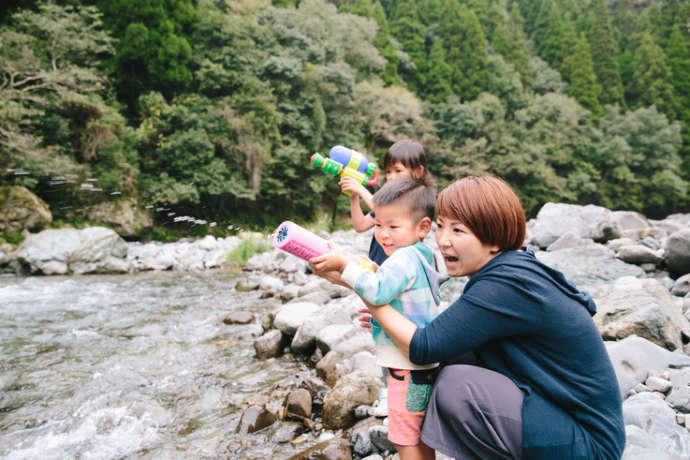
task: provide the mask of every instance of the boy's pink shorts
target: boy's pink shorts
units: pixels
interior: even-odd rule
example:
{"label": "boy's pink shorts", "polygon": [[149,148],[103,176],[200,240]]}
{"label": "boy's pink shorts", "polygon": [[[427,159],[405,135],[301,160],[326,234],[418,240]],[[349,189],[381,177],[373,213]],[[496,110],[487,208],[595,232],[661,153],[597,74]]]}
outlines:
{"label": "boy's pink shorts", "polygon": [[431,383],[425,384],[410,384],[410,370],[390,369],[387,376],[388,420],[388,438],[393,444],[408,446],[419,444],[422,424],[431,392],[432,387]]}

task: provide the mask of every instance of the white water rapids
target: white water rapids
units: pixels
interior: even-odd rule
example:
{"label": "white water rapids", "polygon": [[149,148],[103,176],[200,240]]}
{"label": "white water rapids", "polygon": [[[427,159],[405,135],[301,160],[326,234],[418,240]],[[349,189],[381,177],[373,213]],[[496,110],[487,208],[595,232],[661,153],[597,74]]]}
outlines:
{"label": "white water rapids", "polygon": [[262,333],[260,325],[226,325],[221,321],[230,310],[245,310],[259,315],[273,307],[271,302],[258,299],[258,293],[241,293],[234,291],[235,278],[221,271],[194,274],[174,272],[64,277],[0,277],[0,458],[11,460],[30,459],[121,459],[284,458],[305,448],[273,444],[266,432],[240,437],[235,432],[245,398],[305,374],[306,367],[289,356],[262,361],[254,357],[253,339]]}

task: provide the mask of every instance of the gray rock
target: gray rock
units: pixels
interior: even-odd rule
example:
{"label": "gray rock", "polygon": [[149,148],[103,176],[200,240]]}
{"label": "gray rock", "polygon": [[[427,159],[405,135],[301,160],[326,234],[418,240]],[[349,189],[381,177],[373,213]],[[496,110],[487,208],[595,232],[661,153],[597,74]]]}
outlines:
{"label": "gray rock", "polygon": [[295,418],[299,420],[308,419],[311,417],[312,411],[312,402],[311,395],[307,389],[299,388],[291,392],[290,392],[286,399],[285,405],[287,418]]}
{"label": "gray rock", "polygon": [[369,435],[374,446],[381,451],[395,451],[395,446],[388,439],[388,427],[381,425],[372,426],[369,430]]}
{"label": "gray rock", "polygon": [[652,376],[648,378],[645,382],[645,386],[649,388],[649,389],[653,391],[657,391],[664,394],[670,391],[673,385],[670,381],[659,377]]}
{"label": "gray rock", "polygon": [[616,257],[627,263],[640,265],[649,263],[650,264],[659,265],[663,260],[663,253],[649,248],[649,247],[639,244],[635,244],[633,245],[627,245],[619,247],[616,253]]}
{"label": "gray rock", "polygon": [[135,198],[130,199],[112,200],[103,201],[88,210],[88,220],[102,224],[110,228],[122,236],[135,236],[145,229],[153,226],[153,218],[149,211],[138,206]]}
{"label": "gray rock", "polygon": [[690,412],[690,366],[673,372],[670,376],[672,387],[666,401],[677,410],[687,413]]}
{"label": "gray rock", "polygon": [[616,373],[621,393],[624,396],[639,383],[644,382],[647,378],[650,369],[662,371],[673,365],[677,366],[690,365],[690,356],[677,352],[671,352],[647,340],[637,336],[631,336],[617,342],[606,342],[608,352]]}
{"label": "gray rock", "polygon": [[254,405],[247,408],[243,413],[236,429],[236,433],[243,434],[253,433],[271,425],[278,419],[274,414],[262,407]]}
{"label": "gray rock", "polygon": [[346,324],[331,324],[324,327],[316,334],[316,345],[325,355],[332,349],[340,343],[360,332],[362,328],[353,324],[350,323]]}
{"label": "gray rock", "polygon": [[305,431],[305,428],[303,424],[298,422],[284,422],[278,426],[271,436],[271,441],[278,443],[286,443],[291,441]]}
{"label": "gray rock", "polygon": [[347,325],[351,324],[349,317],[345,314],[341,308],[334,307],[332,302],[323,306],[321,310],[317,312],[303,322],[299,327],[292,340],[291,348],[295,353],[308,355],[312,353],[316,344],[317,335],[328,326],[333,325],[343,324]]}
{"label": "gray rock", "polygon": [[21,186],[0,186],[0,232],[19,232],[23,230],[40,230],[52,222],[52,216],[48,205],[41,199],[25,187]]}
{"label": "gray rock", "polygon": [[585,239],[576,234],[572,232],[567,232],[559,237],[558,239],[549,245],[546,249],[546,251],[554,251],[567,248],[584,246],[585,245],[594,244],[594,241],[591,239]]}
{"label": "gray rock", "polygon": [[227,314],[225,318],[223,319],[223,323],[228,325],[235,324],[248,324],[254,320],[254,316],[252,313],[244,311],[234,311]]}
{"label": "gray rock", "polygon": [[339,460],[351,460],[352,456],[349,442],[341,437],[334,437],[334,438],[324,441],[289,458],[289,460],[312,460],[316,459]]}
{"label": "gray rock", "polygon": [[277,328],[269,331],[254,341],[253,347],[254,346],[257,356],[261,358],[267,358],[279,356],[282,352],[285,341],[281,332]]}
{"label": "gray rock", "polygon": [[614,284],[600,287],[590,291],[597,304],[597,312],[594,319],[605,340],[615,340],[624,338],[630,335],[640,336],[669,349],[682,349],[681,330],[690,326],[687,320],[676,306],[674,297],[655,279],[641,279],[630,277],[623,277],[616,280]]}
{"label": "gray rock", "polygon": [[672,294],[679,297],[684,297],[690,293],[690,273],[682,276],[675,280],[674,284],[671,290]]}
{"label": "gray rock", "polygon": [[260,282],[259,289],[272,291],[276,292],[280,292],[284,286],[283,280],[273,276],[265,275],[261,277]]}
{"label": "gray rock", "polygon": [[353,425],[356,421],[354,414],[354,410],[357,406],[364,405],[371,405],[378,398],[379,390],[382,386],[381,380],[370,376],[359,371],[355,371],[341,378],[324,400],[323,411],[323,418],[324,428],[331,429],[347,428]]}
{"label": "gray rock", "polygon": [[284,334],[293,337],[300,326],[311,317],[315,316],[319,312],[321,308],[318,304],[310,302],[296,302],[283,305],[275,317],[273,324],[275,328],[279,329]]}
{"label": "gray rock", "polygon": [[674,411],[661,399],[651,393],[639,393],[628,398],[623,404],[623,414],[626,427],[626,446],[622,458],[624,460],[654,459],[685,460],[690,457],[690,432],[676,424]]}
{"label": "gray rock", "polygon": [[596,244],[588,246],[568,248],[550,252],[537,252],[536,256],[544,263],[560,271],[579,288],[596,286],[609,283],[623,276],[631,276],[640,277],[644,275],[644,271],[638,266],[626,263],[616,258],[611,250],[602,245]]}
{"label": "gray rock", "polygon": [[604,236],[602,232],[602,222],[610,222],[614,219],[612,212],[605,208],[593,205],[582,206],[578,205],[558,203],[546,203],[539,211],[535,219],[534,225],[531,229],[531,242],[542,248],[546,248],[566,232],[571,232],[583,238],[589,238],[600,241]]}
{"label": "gray rock", "polygon": [[28,265],[33,273],[52,274],[73,274],[124,272],[128,271],[129,265],[126,260],[128,248],[127,243],[112,230],[101,227],[90,227],[81,230],[71,229],[55,229],[45,230],[37,234],[32,234],[20,245],[17,255],[18,260]]}
{"label": "gray rock", "polygon": [[352,445],[354,453],[361,457],[364,457],[370,454],[373,448],[372,442],[368,432],[368,430],[358,430],[353,432],[352,437]]}
{"label": "gray rock", "polygon": [[644,229],[650,228],[651,225],[645,216],[637,212],[631,211],[612,211],[613,220],[618,223],[618,224],[623,231],[629,230]]}
{"label": "gray rock", "polygon": [[676,276],[681,276],[690,272],[690,228],[686,228],[678,231],[670,235],[666,241],[665,256],[667,266],[670,272]]}
{"label": "gray rock", "polygon": [[248,292],[253,290],[257,290],[260,286],[261,278],[256,276],[250,276],[245,278],[238,280],[235,286],[235,290],[242,292]]}

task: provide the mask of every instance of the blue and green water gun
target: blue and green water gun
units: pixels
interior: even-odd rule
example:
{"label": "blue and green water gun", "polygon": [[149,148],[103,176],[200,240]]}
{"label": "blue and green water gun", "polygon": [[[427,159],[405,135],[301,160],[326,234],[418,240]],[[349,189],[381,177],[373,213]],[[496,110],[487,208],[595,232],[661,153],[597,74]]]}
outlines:
{"label": "blue and green water gun", "polygon": [[[368,161],[364,155],[356,151],[340,145],[337,145],[329,150],[329,158],[325,158],[318,153],[312,154],[310,164],[320,167],[326,174],[343,177],[351,177],[363,185],[368,186],[375,185],[378,181],[378,172],[375,164]],[[348,195],[352,192],[346,191]]]}

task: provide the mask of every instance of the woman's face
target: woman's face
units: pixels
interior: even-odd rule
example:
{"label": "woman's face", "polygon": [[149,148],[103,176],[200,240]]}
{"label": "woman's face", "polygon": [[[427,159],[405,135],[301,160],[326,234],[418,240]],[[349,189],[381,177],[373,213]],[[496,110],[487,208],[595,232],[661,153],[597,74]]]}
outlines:
{"label": "woman's face", "polygon": [[490,246],[483,243],[461,222],[452,218],[439,216],[437,220],[437,228],[435,233],[436,241],[445,263],[448,275],[455,277],[460,276],[470,276],[477,272],[499,252],[498,247],[494,245]]}

